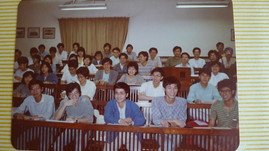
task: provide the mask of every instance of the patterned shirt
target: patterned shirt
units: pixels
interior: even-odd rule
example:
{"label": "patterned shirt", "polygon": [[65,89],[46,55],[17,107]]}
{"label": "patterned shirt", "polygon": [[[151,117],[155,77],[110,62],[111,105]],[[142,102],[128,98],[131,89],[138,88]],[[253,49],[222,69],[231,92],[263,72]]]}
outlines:
{"label": "patterned shirt", "polygon": [[169,104],[165,101],[165,97],[164,96],[162,97],[155,97],[152,102],[152,113],[153,123],[156,125],[160,125],[161,121],[166,120],[179,120],[185,122],[186,122],[187,116],[187,100],[183,98],[177,97],[176,96],[175,101],[173,104]]}
{"label": "patterned shirt", "polygon": [[222,101],[218,101],[213,104],[212,104],[211,108],[211,112],[210,119],[215,120],[217,120],[216,125],[218,127],[225,127],[236,128],[238,123],[238,102],[236,101],[234,101],[234,105],[231,111],[229,113],[228,111],[224,109],[224,102]]}
{"label": "patterned shirt", "polygon": [[139,64],[139,74],[143,76],[148,75],[150,75],[151,70],[155,69],[154,68],[154,65],[149,62],[147,62],[147,64],[145,66],[139,63],[138,66]]}

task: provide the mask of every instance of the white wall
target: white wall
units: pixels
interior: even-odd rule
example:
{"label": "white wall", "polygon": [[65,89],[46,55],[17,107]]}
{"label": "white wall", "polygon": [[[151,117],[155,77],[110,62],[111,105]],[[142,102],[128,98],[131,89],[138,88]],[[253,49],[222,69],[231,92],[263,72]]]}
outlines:
{"label": "white wall", "polygon": [[182,47],[184,51],[191,53],[193,47],[199,47],[203,50],[202,55],[206,57],[208,50],[215,48],[215,44],[219,41],[223,41],[225,45],[234,48],[234,42],[231,41],[231,33],[230,31],[233,27],[233,16],[231,7],[227,8],[192,9],[179,9],[175,8],[176,0],[110,0],[107,2],[108,8],[107,10],[75,11],[60,11],[58,8],[59,1],[50,1],[42,2],[41,0],[37,0],[34,2],[25,1],[20,4],[18,19],[18,27],[56,27],[56,38],[51,40],[42,39],[42,31],[41,34],[41,38],[19,38],[16,42],[16,47],[22,50],[24,55],[28,55],[29,49],[33,46],[37,46],[42,43],[48,48],[52,46],[56,46],[61,40],[59,31],[58,18],[77,17],[111,17],[126,16],[130,17],[129,28],[126,44],[130,43],[134,45],[134,51],[138,52],[142,50],[147,50],[153,46],[158,48],[159,54],[165,56],[172,55],[172,49],[176,44]]}

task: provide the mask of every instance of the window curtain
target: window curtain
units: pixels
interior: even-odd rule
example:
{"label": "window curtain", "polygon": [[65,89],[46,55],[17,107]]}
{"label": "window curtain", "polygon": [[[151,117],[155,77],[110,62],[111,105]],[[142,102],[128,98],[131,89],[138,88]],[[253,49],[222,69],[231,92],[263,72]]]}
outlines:
{"label": "window curtain", "polygon": [[127,36],[128,30],[129,18],[125,17],[116,17],[118,18],[112,17],[114,18],[63,18],[59,19],[60,32],[62,41],[65,45],[65,49],[70,52],[72,49],[72,44],[77,41],[81,46],[85,48],[87,54],[92,55],[98,50],[102,51],[104,43],[110,43],[113,49],[115,47],[123,48]]}

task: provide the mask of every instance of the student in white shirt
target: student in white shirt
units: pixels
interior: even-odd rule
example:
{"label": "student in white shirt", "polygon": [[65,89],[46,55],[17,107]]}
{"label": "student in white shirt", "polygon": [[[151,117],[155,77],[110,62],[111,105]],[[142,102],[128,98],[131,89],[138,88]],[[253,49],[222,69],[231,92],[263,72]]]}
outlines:
{"label": "student in white shirt", "polygon": [[153,80],[151,81],[146,82],[142,84],[138,92],[138,99],[142,101],[144,100],[148,100],[148,101],[153,99],[154,97],[163,96],[165,95],[164,90],[162,83],[163,76],[164,74],[162,68],[157,67],[151,71],[151,75]]}
{"label": "student in white shirt", "polygon": [[77,51],[77,56],[79,67],[83,66],[84,64],[84,62],[83,61],[86,54],[85,49],[83,47],[79,47]]}
{"label": "student in white shirt", "polygon": [[89,80],[88,79],[89,75],[89,71],[87,67],[80,67],[76,72],[79,82],[79,83],[81,90],[81,95],[82,95],[86,96],[90,98],[90,100],[93,100],[94,94],[95,96],[96,87],[95,83]]}
{"label": "student in white shirt", "polygon": [[220,62],[216,61],[212,62],[211,63],[211,77],[209,81],[209,83],[215,86],[217,86],[218,82],[223,80],[225,79],[229,79],[228,75],[226,73],[220,72],[221,64]]}
{"label": "student in white shirt", "polygon": [[50,47],[49,52],[51,56],[52,60],[52,62],[56,67],[56,64],[60,64],[60,60],[57,55],[56,56],[57,51],[56,47]]}
{"label": "student in white shirt", "polygon": [[201,49],[197,47],[195,47],[192,52],[193,52],[194,58],[193,58],[189,60],[189,64],[194,68],[203,68],[203,67],[205,64],[205,60],[201,58],[200,59]]}
{"label": "student in white shirt", "polygon": [[76,54],[77,55],[78,48],[80,47],[80,44],[76,42],[75,43],[74,42],[72,46],[73,50],[69,53],[69,57],[71,54]]}
{"label": "student in white shirt", "polygon": [[77,60],[70,60],[68,63],[68,71],[63,73],[61,80],[61,84],[68,84],[72,82],[77,82],[77,83],[79,82],[77,78],[76,71],[78,67],[78,63]]}
{"label": "student in white shirt", "polygon": [[21,82],[21,80],[23,76],[23,75],[26,71],[30,71],[34,72],[34,71],[28,68],[28,61],[27,57],[21,56],[23,57],[18,58],[18,64],[19,66],[14,75],[14,82]]}
{"label": "student in white shirt", "polygon": [[68,54],[64,49],[64,44],[63,43],[59,43],[57,46],[58,50],[57,55],[60,61],[67,60]]}
{"label": "student in white shirt", "polygon": [[109,58],[112,60],[112,66],[114,66],[120,62],[119,56],[121,52],[121,50],[117,47],[113,48],[112,51],[113,55]]}
{"label": "student in white shirt", "polygon": [[90,74],[96,74],[96,73],[98,70],[92,62],[92,58],[93,59],[90,55],[85,55],[84,60],[84,66],[88,68]]}
{"label": "student in white shirt", "polygon": [[181,63],[175,66],[176,67],[190,68],[191,70],[191,75],[194,75],[194,70],[192,66],[188,63],[190,57],[188,53],[184,52],[181,54]]}
{"label": "student in white shirt", "polygon": [[148,52],[149,52],[149,57],[148,62],[154,65],[154,67],[162,67],[162,63],[160,58],[161,57],[157,56],[158,52],[157,48],[153,47],[151,48],[150,48]]}
{"label": "student in white shirt", "polygon": [[137,56],[135,52],[133,52],[133,46],[130,44],[129,43],[126,47],[126,51],[123,53],[126,53],[128,57],[128,60],[131,61],[136,61],[137,60]]}

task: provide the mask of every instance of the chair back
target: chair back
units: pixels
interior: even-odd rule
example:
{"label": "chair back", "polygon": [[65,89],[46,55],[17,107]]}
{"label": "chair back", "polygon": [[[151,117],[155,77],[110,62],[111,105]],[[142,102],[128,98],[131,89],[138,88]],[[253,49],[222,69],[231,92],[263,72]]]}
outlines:
{"label": "chair back", "polygon": [[135,102],[140,108],[143,113],[144,116],[146,120],[146,125],[150,125],[152,120],[152,117],[151,110],[152,112],[151,107],[152,103],[147,101],[137,101],[139,102]]}

